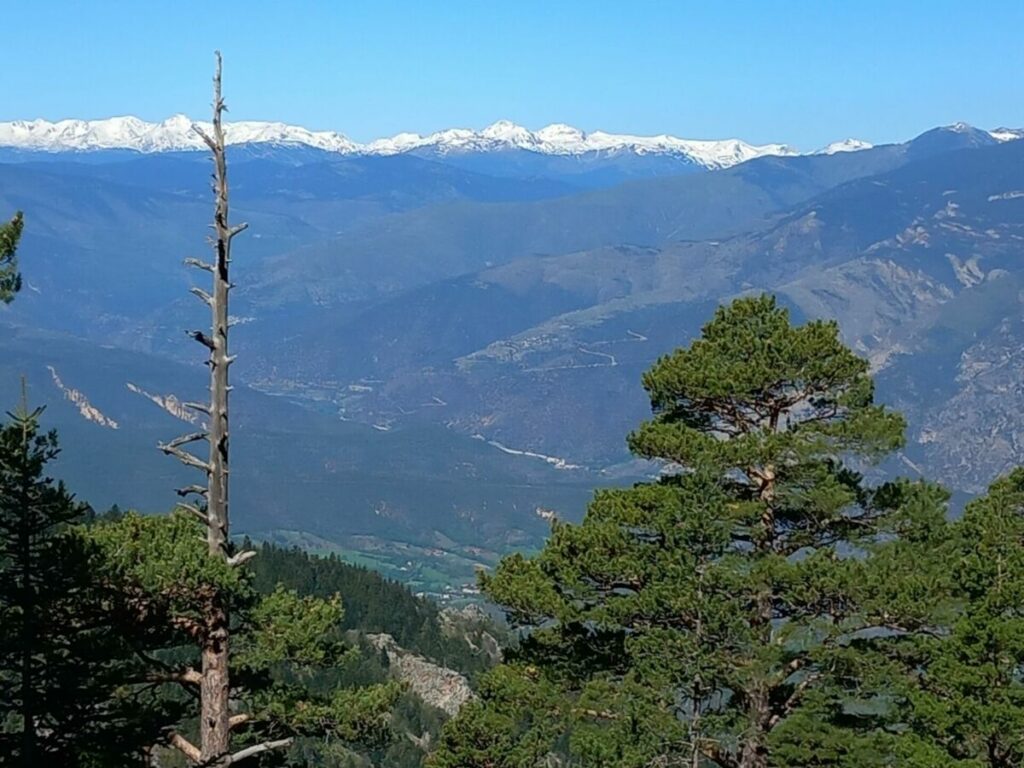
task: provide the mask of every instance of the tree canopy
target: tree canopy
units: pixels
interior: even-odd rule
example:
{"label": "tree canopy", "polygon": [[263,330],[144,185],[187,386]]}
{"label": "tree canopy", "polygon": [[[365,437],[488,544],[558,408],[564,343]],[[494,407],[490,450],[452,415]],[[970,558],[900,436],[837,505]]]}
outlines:
{"label": "tree canopy", "polygon": [[0,302],[9,303],[13,300],[16,293],[20,291],[22,282],[18,266],[16,251],[23,229],[23,215],[18,211],[10,221],[0,226]]}
{"label": "tree canopy", "polygon": [[639,766],[670,757],[691,765],[748,768],[779,764],[772,756],[791,735],[787,727],[828,683],[830,661],[850,636],[872,622],[857,603],[861,564],[850,552],[864,551],[906,517],[906,506],[916,493],[869,487],[858,470],[902,445],[903,418],[875,403],[867,364],[841,343],[835,323],[816,320],[797,327],[772,297],[743,298],[719,309],[692,345],[660,359],[643,378],[655,416],[628,437],[635,454],[662,463],[663,477],[631,488],[598,491],[580,526],[556,522],[547,546],[535,557],[513,555],[480,580],[483,589],[527,635],[480,704],[467,712],[468,726],[452,725],[436,763],[445,766],[478,754],[497,761],[505,733],[475,726],[506,707],[507,689],[537,678],[539,691],[552,690],[551,716],[534,721],[525,717],[508,725],[538,739],[538,750],[564,751],[587,764]]}
{"label": "tree canopy", "polygon": [[153,700],[143,707],[127,686],[141,668],[127,639],[134,631],[111,606],[111,594],[97,570],[96,550],[75,526],[84,521],[86,506],[76,501],[63,485],[46,475],[47,467],[60,454],[55,432],[41,432],[38,422],[43,409],[30,410],[24,405],[0,427],[0,765],[33,766],[41,765],[114,767],[136,765],[148,748],[161,737],[162,725],[175,714],[170,702]]}
{"label": "tree canopy", "polygon": [[[875,465],[903,444],[903,418],[875,402],[868,364],[843,345],[834,322],[798,323],[771,297],[746,297],[719,309],[694,342],[658,360],[643,378],[653,414],[627,438],[632,449],[658,469],[645,483],[597,490],[580,524],[554,520],[548,542],[535,555],[510,554],[479,580],[486,597],[502,607],[516,636],[495,668],[479,634],[452,635],[436,606],[363,569],[263,543],[250,568],[236,568],[237,540],[211,554],[199,508],[155,517],[117,510],[97,518],[46,471],[58,454],[57,436],[39,429],[41,411],[22,406],[0,427],[0,765],[77,765],[85,768],[205,760],[195,747],[199,660],[223,614],[231,618],[230,719],[233,761],[266,764],[408,768],[425,762],[434,768],[518,768],[546,766],[737,768],[1018,768],[1024,758],[1024,468],[999,479],[956,518],[950,514],[950,494],[934,482],[882,477]],[[360,637],[361,632],[389,632],[403,645],[473,675],[478,694],[437,734],[443,718],[399,682],[388,655]]]}

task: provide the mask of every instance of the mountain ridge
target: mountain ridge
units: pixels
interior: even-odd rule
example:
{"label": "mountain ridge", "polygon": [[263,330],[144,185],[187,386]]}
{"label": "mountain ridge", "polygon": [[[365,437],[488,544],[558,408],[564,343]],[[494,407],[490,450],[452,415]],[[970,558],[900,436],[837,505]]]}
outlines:
{"label": "mountain ridge", "polygon": [[[761,156],[792,156],[803,154],[787,144],[775,143],[756,145],[737,139],[709,140],[686,139],[664,134],[645,136],[597,131],[585,132],[570,125],[555,123],[535,131],[502,119],[481,130],[454,128],[427,134],[403,133],[361,144],[336,131],[315,131],[281,122],[242,121],[225,124],[228,144],[267,144],[303,146],[339,154],[383,156],[413,152],[428,152],[440,154],[525,150],[545,155],[573,156],[594,153],[628,153],[678,156],[704,168],[724,168]],[[0,147],[39,152],[85,152],[116,149],[147,153],[201,150],[206,147],[192,126],[209,130],[208,124],[178,114],[160,122],[147,122],[130,115],[97,120],[19,120],[0,123]],[[865,142],[849,138],[817,151],[852,151],[872,146]]]}
{"label": "mountain ridge", "polygon": [[[312,542],[423,585],[449,584],[514,547],[528,547],[543,538],[550,514],[577,520],[593,487],[643,476],[651,469],[628,462],[621,438],[650,412],[638,379],[657,355],[687,342],[720,301],[754,290],[776,291],[797,317],[836,317],[849,343],[877,366],[880,398],[906,412],[912,427],[904,460],[964,493],[974,492],[1017,456],[1024,441],[1024,408],[999,407],[1024,378],[1024,326],[1020,322],[1024,145],[966,126],[946,126],[906,142],[854,152],[761,158],[709,173],[666,157],[647,179],[603,167],[603,188],[564,191],[594,169],[589,158],[553,158],[525,151],[438,158],[411,153],[388,157],[329,156],[309,148],[233,150],[234,210],[253,227],[238,261],[236,430],[239,523],[250,535],[287,544]],[[209,211],[204,153],[96,153],[0,162],[0,209],[25,211],[29,224],[20,248],[27,289],[0,314],[4,356],[0,395],[16,403],[23,373],[67,446],[62,474],[86,499],[163,509],[179,481],[152,445],[183,428],[174,406],[204,380],[180,334],[202,316],[180,258],[198,251]],[[118,456],[117,494],[99,463]],[[551,185],[552,199],[524,196],[540,179]],[[91,409],[119,426],[104,428]]]}

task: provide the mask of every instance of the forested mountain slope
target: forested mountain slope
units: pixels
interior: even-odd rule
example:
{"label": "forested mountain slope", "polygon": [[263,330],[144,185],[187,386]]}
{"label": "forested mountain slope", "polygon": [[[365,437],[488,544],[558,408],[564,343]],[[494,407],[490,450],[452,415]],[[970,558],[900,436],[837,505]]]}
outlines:
{"label": "forested mountain slope", "polygon": [[[974,491],[1012,462],[1021,428],[1010,416],[981,406],[991,386],[1003,391],[1013,376],[1024,232],[1024,142],[926,156],[886,173],[848,182],[772,217],[751,232],[705,241],[677,241],[657,247],[616,246],[547,257],[529,257],[405,293],[345,321],[322,325],[314,338],[335,338],[325,354],[313,356],[300,341],[281,351],[296,379],[379,380],[371,389],[339,394],[338,401],[351,417],[441,420],[469,433],[481,432],[500,441],[594,465],[613,463],[625,455],[621,436],[647,407],[636,385],[641,371],[658,355],[689,338],[718,299],[747,291],[776,291],[803,316],[837,317],[846,339],[871,360],[880,374],[880,396],[909,412],[912,427],[911,460],[954,479],[952,484]],[[977,417],[949,420],[970,402],[978,405]],[[415,407],[435,397],[448,405],[435,411]],[[1000,423],[994,444],[988,431]]]}
{"label": "forested mountain slope", "polygon": [[[693,337],[715,303],[742,292],[773,290],[801,316],[836,316],[848,341],[874,361],[882,399],[904,407],[911,419],[910,467],[938,471],[956,488],[974,492],[1019,455],[1019,409],[997,407],[995,392],[1015,393],[1023,144],[958,125],[931,131],[907,143],[829,155],[761,158],[723,170],[664,175],[568,194],[568,171],[535,179],[510,167],[469,169],[439,156],[326,157],[322,152],[241,151],[234,159],[238,216],[250,222],[233,262],[238,442],[239,524],[245,532],[342,553],[431,590],[514,547],[537,545],[552,513],[578,518],[592,487],[652,471],[627,461],[622,437],[647,409],[638,377],[654,358]],[[204,319],[180,260],[202,253],[208,202],[204,166],[196,154],[72,157],[0,164],[0,205],[27,211],[21,254],[25,288],[14,305],[0,310],[7,402],[14,402],[21,373],[61,427],[68,447],[62,470],[94,503],[126,502],[156,511],[170,507],[180,472],[153,447],[182,426],[173,404],[195,395],[206,379],[182,333]],[[98,471],[100,456],[119,457],[119,475]]]}

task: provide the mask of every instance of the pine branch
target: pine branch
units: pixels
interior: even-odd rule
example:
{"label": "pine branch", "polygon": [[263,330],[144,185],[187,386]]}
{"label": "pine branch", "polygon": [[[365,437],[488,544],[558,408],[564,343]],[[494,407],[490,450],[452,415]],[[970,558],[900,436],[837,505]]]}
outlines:
{"label": "pine branch", "polygon": [[208,135],[202,127],[197,124],[193,124],[191,127],[194,132],[200,137],[212,152],[216,153],[218,148],[213,138]]}
{"label": "pine branch", "polygon": [[257,552],[250,550],[243,550],[228,558],[227,562],[230,566],[235,567],[239,566],[256,556]]}
{"label": "pine branch", "polygon": [[206,291],[197,287],[191,287],[190,292],[204,302],[208,306],[212,306],[213,300],[210,294]]}
{"label": "pine branch", "polygon": [[291,745],[293,738],[280,739],[280,740],[264,742],[241,750],[229,756],[223,765],[232,765],[243,761],[247,759],[267,752],[285,748]]}
{"label": "pine branch", "polygon": [[178,733],[174,731],[170,736],[169,743],[176,748],[189,760],[194,763],[198,763],[201,759],[201,751],[194,745]]}
{"label": "pine branch", "polygon": [[176,448],[189,443],[207,439],[209,434],[204,431],[198,431],[200,432],[189,433],[174,439],[167,445]]}
{"label": "pine branch", "polygon": [[795,686],[791,694],[782,704],[779,711],[772,715],[769,720],[767,726],[769,730],[773,728],[786,717],[794,711],[805,691],[821,677],[821,673],[815,672],[809,674]]}
{"label": "pine branch", "polygon": [[210,351],[214,351],[216,348],[212,339],[205,335],[202,331],[195,330],[193,331],[186,331],[186,334],[195,340],[207,347]]}
{"label": "pine branch", "polygon": [[188,503],[179,502],[176,507],[186,511],[205,525],[209,525],[209,517],[196,506]]}
{"label": "pine branch", "polygon": [[194,455],[171,444],[158,443],[158,448],[166,454],[171,455],[179,459],[184,464],[204,471],[208,473],[212,470],[209,463],[203,461]]}
{"label": "pine branch", "polygon": [[184,265],[190,266],[210,272],[214,272],[214,265],[196,258],[191,258],[191,257],[184,260]]}
{"label": "pine branch", "polygon": [[[195,669],[189,668],[181,671],[168,670],[166,671],[157,671],[149,672],[137,679],[130,680],[129,682],[149,683],[159,685],[159,684],[176,683],[191,689],[191,687],[200,685],[202,681],[202,674]],[[155,661],[147,658],[148,661]]]}

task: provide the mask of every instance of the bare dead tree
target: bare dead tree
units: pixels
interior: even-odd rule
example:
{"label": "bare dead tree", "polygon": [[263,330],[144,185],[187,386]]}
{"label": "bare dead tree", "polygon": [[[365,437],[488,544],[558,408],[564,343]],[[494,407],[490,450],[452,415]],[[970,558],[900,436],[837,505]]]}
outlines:
{"label": "bare dead tree", "polygon": [[[193,258],[186,259],[185,264],[208,272],[212,277],[212,292],[195,287],[190,290],[212,310],[210,334],[198,330],[186,332],[207,349],[210,374],[209,403],[189,403],[185,404],[205,416],[207,423],[205,430],[186,434],[159,446],[162,451],[205,473],[207,485],[190,485],[177,491],[181,497],[196,495],[202,500],[198,504],[180,503],[204,524],[210,555],[237,567],[256,554],[250,550],[231,555],[230,547],[229,504],[229,370],[234,358],[228,350],[231,245],[234,238],[246,228],[246,224],[230,225],[229,220],[229,192],[222,115],[226,109],[221,92],[221,54],[217,52],[214,80],[213,120],[210,134],[195,124],[194,129],[212,153],[215,206],[212,237],[207,238],[213,252],[212,263]],[[192,763],[220,768],[269,750],[286,746],[291,740],[267,742],[231,754],[231,728],[249,720],[243,715],[232,716],[230,709],[229,638],[229,612],[224,600],[214,597],[208,603],[200,636],[201,670],[198,677],[200,706],[200,742],[197,747],[180,734],[173,734],[171,741]],[[185,446],[202,441],[208,442],[208,456],[204,459],[188,451]]]}

